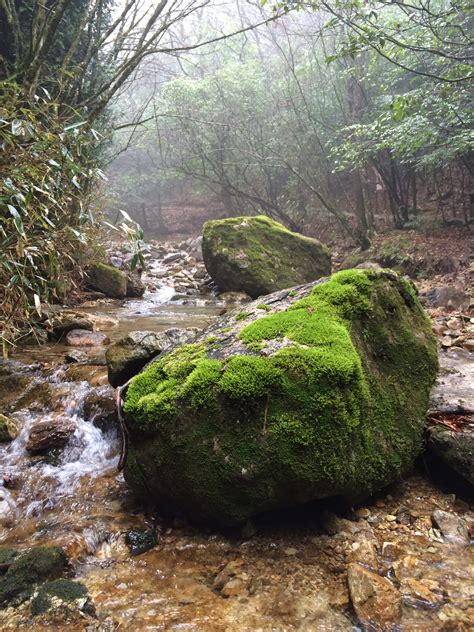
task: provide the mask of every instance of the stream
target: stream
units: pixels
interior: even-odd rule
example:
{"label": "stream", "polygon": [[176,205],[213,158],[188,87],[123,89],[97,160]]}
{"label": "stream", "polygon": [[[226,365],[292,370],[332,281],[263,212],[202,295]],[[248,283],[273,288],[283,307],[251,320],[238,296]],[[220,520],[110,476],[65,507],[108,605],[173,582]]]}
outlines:
{"label": "stream", "polygon": [[[86,585],[95,607],[96,617],[52,626],[31,619],[22,610],[0,610],[0,629],[75,630],[163,630],[216,632],[361,631],[351,605],[347,584],[347,564],[358,559],[362,542],[371,541],[377,552],[379,572],[393,579],[402,596],[402,616],[393,629],[408,632],[471,630],[474,626],[474,547],[461,547],[448,541],[429,519],[434,509],[442,509],[455,515],[472,516],[472,501],[462,488],[435,484],[422,467],[381,494],[341,517],[307,508],[264,519],[239,531],[225,533],[193,526],[181,520],[167,521],[134,499],[117,468],[121,442],[116,427],[97,427],[84,415],[84,403],[91,390],[107,383],[103,348],[90,350],[91,364],[64,365],[64,356],[72,347],[54,343],[22,349],[2,370],[29,384],[22,406],[13,413],[22,430],[13,442],[0,446],[0,468],[4,481],[1,504],[8,515],[0,528],[1,546],[25,550],[35,545],[62,545],[71,561],[74,577]],[[86,304],[76,311],[111,319],[106,332],[112,342],[132,330],[161,331],[171,327],[206,327],[223,307],[213,295],[174,298],[174,288],[166,286],[146,293],[143,299]],[[30,429],[36,422],[52,420],[65,417],[75,428],[64,448],[44,455],[32,455],[26,449]],[[156,529],[157,546],[133,557],[126,543],[126,534],[132,529]]]}

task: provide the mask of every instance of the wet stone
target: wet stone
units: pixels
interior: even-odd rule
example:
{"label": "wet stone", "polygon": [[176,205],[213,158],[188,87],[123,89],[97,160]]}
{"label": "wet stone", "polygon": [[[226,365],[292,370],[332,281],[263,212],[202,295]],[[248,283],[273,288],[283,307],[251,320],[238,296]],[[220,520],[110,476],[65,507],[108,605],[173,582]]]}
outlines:
{"label": "wet stone", "polygon": [[97,346],[106,345],[110,343],[108,336],[100,332],[91,332],[81,329],[74,329],[69,332],[66,337],[67,344],[71,346]]}
{"label": "wet stone", "polygon": [[157,533],[156,529],[132,529],[127,532],[125,539],[126,544],[129,548],[131,555],[135,556],[144,553],[157,545],[158,541]]}
{"label": "wet stone", "polygon": [[26,450],[32,454],[38,454],[54,448],[60,448],[64,447],[75,430],[75,424],[68,417],[58,417],[52,419],[35,423],[31,428],[26,446]]}
{"label": "wet stone", "polygon": [[69,580],[60,578],[46,583],[39,587],[35,593],[30,605],[30,611],[32,616],[37,616],[59,608],[63,608],[67,603],[67,611],[72,607],[80,611],[90,614],[94,614],[94,609],[90,600],[87,589],[83,584]]}
{"label": "wet stone", "polygon": [[0,442],[5,442],[14,440],[17,436],[19,432],[19,428],[17,422],[13,419],[2,414],[0,414]]}
{"label": "wet stone", "polygon": [[452,513],[438,509],[436,509],[432,515],[433,522],[437,525],[447,542],[458,545],[465,546],[469,545],[470,541],[466,521],[462,517]]}

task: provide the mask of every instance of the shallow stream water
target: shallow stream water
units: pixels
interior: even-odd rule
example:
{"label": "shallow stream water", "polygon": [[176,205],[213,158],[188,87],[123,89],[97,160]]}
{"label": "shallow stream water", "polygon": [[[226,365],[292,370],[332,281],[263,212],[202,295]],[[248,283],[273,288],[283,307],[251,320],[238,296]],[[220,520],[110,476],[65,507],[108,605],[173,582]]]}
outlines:
{"label": "shallow stream water", "polygon": [[[77,375],[62,363],[64,353],[72,348],[58,344],[22,350],[15,360],[33,386],[23,409],[15,414],[23,430],[9,446],[0,448],[0,469],[9,486],[2,489],[3,499],[11,507],[12,521],[0,529],[0,545],[24,549],[42,544],[63,545],[72,562],[74,576],[87,586],[97,611],[97,620],[67,625],[69,630],[174,630],[222,632],[353,631],[360,629],[350,604],[346,569],[358,541],[369,534],[377,549],[380,573],[392,577],[403,594],[403,616],[393,629],[405,632],[444,630],[469,630],[474,628],[474,559],[472,547],[460,548],[445,542],[428,518],[436,507],[464,515],[472,510],[468,495],[435,486],[424,473],[416,473],[364,505],[364,514],[350,516],[355,527],[328,535],[319,514],[310,508],[263,520],[246,532],[222,533],[195,527],[181,521],[168,522],[134,500],[117,468],[120,441],[115,428],[104,432],[83,417],[84,398],[93,386],[107,383],[102,350],[94,351],[94,363]],[[188,298],[171,302],[173,290],[165,288],[142,299],[122,304],[110,301],[81,308],[83,312],[111,316],[120,322],[106,332],[113,341],[132,329],[162,330],[172,327],[205,327],[223,307],[216,299]],[[64,416],[76,426],[64,450],[46,457],[28,455],[25,446],[32,423]],[[157,530],[158,546],[134,558],[125,543],[125,535],[131,528],[153,528]],[[0,629],[64,629],[61,625],[51,628],[10,609],[0,612]],[[231,564],[236,570],[233,575],[239,579],[227,592],[216,585],[216,576]],[[431,587],[432,602],[413,592],[413,581]],[[402,508],[411,516],[409,522],[394,520]]]}

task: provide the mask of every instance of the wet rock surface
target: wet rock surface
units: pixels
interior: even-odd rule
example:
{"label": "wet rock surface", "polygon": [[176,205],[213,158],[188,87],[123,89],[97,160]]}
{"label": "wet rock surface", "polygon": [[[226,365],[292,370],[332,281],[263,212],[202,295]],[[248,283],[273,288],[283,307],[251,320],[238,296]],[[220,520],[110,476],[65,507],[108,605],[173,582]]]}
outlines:
{"label": "wet rock surface", "polygon": [[26,450],[33,454],[41,453],[51,449],[64,447],[75,430],[75,424],[69,418],[63,417],[57,417],[49,420],[37,422],[31,427],[26,445]]}
{"label": "wet rock surface", "polygon": [[67,333],[66,338],[67,344],[71,346],[87,347],[91,347],[110,344],[110,339],[106,334],[99,332],[91,332],[81,329],[73,329]]}

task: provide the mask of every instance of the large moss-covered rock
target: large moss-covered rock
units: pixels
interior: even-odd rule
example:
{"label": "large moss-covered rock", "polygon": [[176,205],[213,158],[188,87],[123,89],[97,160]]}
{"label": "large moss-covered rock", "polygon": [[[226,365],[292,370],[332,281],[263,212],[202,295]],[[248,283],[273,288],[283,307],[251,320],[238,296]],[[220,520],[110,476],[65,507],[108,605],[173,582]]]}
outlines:
{"label": "large moss-covered rock", "polygon": [[222,291],[242,291],[255,298],[278,290],[313,281],[331,273],[331,260],[328,250],[318,241],[290,231],[280,224],[264,216],[231,218],[206,222],[204,226],[202,250],[205,264],[209,274]]}
{"label": "large moss-covered rock", "polygon": [[330,279],[269,295],[221,318],[191,343],[180,345],[147,366],[127,387],[124,408],[130,439],[124,477],[139,494],[156,501],[161,511],[182,511],[193,518],[229,525],[241,522],[253,514],[326,497],[359,498],[381,488],[408,470],[421,449],[424,420],[430,390],[438,369],[436,346],[429,322],[410,283],[390,271],[353,270],[337,273]]}
{"label": "large moss-covered rock", "polygon": [[125,298],[127,295],[127,285],[128,283],[127,276],[124,272],[113,267],[102,263],[95,263],[90,266],[87,275],[87,282],[90,287],[103,293],[112,298]]}

